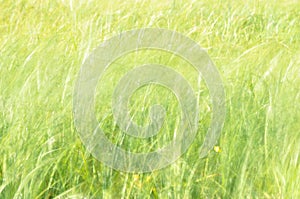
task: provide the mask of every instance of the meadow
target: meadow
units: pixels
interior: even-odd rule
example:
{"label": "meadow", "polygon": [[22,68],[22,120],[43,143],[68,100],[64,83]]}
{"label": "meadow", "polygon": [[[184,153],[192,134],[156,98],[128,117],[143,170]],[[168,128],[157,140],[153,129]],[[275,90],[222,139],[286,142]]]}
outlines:
{"label": "meadow", "polygon": [[[154,1],[140,0],[117,1],[73,0],[0,0],[0,199],[17,198],[201,198],[300,198],[300,13],[300,4],[298,0],[227,1],[177,0]],[[132,152],[145,152],[157,150],[171,140],[180,119],[180,107],[174,94],[160,86],[152,85],[146,86],[134,93],[129,102],[130,112],[136,122],[144,126],[148,121],[149,108],[154,104],[160,104],[166,108],[166,120],[159,134],[152,138],[139,140],[123,134],[114,121],[111,108],[111,99],[115,86],[123,75],[132,68],[145,63],[156,63],[170,66],[188,80],[197,95],[200,108],[199,127],[196,138],[188,151],[173,164],[163,169],[145,173],[132,173],[120,172],[106,166],[92,156],[81,141],[73,120],[73,91],[82,64],[92,51],[105,40],[123,31],[147,27],[168,29],[176,31],[192,39],[205,49],[221,75],[226,93],[226,119],[221,135],[216,144],[218,150],[213,150],[204,158],[199,158],[199,150],[210,123],[212,112],[208,89],[195,70],[184,60],[167,52],[151,50],[146,50],[128,54],[112,63],[97,85],[96,102],[95,106],[97,118],[101,127],[112,142]]]}

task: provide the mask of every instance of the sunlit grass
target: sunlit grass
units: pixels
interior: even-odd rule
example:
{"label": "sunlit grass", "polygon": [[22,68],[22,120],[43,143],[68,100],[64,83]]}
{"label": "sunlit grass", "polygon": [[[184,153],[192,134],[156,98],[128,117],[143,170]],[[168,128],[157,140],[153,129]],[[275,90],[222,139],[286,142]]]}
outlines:
{"label": "sunlit grass", "polygon": [[[299,160],[300,144],[300,1],[199,1],[79,1],[22,0],[12,1],[0,0],[0,198],[164,198],[300,198],[300,164]],[[154,148],[164,144],[169,140],[176,126],[178,108],[174,96],[167,91],[151,86],[145,88],[134,95],[131,103],[132,113],[137,115],[137,122],[146,122],[140,108],[147,110],[151,104],[159,102],[171,111],[163,132],[155,139],[142,141],[126,138],[122,141],[123,136],[114,123],[110,107],[111,94],[117,81],[127,70],[143,63],[152,62],[170,65],[190,81],[194,89],[198,89],[201,110],[198,135],[188,152],[172,165],[164,169],[144,174],[127,174],[110,169],[92,157],[81,142],[73,125],[72,110],[72,98],[74,86],[81,65],[90,52],[104,40],[122,31],[144,27],[165,28],[177,31],[193,39],[206,50],[220,71],[226,91],[227,113],[224,129],[217,145],[221,150],[212,150],[206,159],[198,159],[199,150],[210,121],[211,111],[208,92],[203,81],[199,86],[193,69],[178,58],[170,56],[166,53],[144,52],[127,56],[113,64],[99,83],[96,98],[97,116],[106,133],[114,133],[110,138],[115,142],[135,151],[147,151],[148,144],[152,143]],[[163,93],[161,98],[156,98],[155,93]]]}

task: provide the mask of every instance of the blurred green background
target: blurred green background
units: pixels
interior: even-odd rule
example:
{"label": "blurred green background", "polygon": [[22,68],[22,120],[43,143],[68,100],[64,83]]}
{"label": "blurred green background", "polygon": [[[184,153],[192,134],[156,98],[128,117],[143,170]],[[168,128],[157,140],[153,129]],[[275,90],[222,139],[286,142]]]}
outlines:
{"label": "blurred green background", "polygon": [[[264,198],[300,198],[300,144],[300,2],[296,0],[276,1],[226,1],[222,0],[210,1],[157,1],[138,0],[134,1],[53,0],[0,0],[0,198]],[[149,150],[149,144],[156,143],[154,149],[160,148],[170,140],[176,128],[180,111],[176,97],[170,92],[160,87],[148,86],[135,93],[130,103],[131,111],[136,121],[141,124],[147,123],[147,112],[152,103],[159,103],[164,105],[168,113],[164,128],[157,137],[141,141],[124,136],[113,121],[111,110],[111,95],[118,80],[129,70],[138,65],[151,62],[168,65],[182,74],[191,84],[199,96],[199,103],[201,110],[197,137],[187,153],[173,164],[161,170],[143,174],[131,174],[119,172],[109,168],[91,156],[81,142],[73,124],[72,105],[72,98],[75,82],[82,63],[94,49],[105,40],[123,31],[145,27],[164,28],[180,32],[195,41],[206,50],[218,69],[223,80],[226,93],[227,113],[225,125],[217,145],[221,150],[211,151],[205,159],[199,159],[199,150],[208,127],[212,113],[208,90],[203,82],[198,80],[194,69],[178,57],[163,52],[145,51],[129,54],[115,61],[107,71],[99,83],[96,96],[96,113],[100,124],[110,139],[124,148],[136,152]]]}

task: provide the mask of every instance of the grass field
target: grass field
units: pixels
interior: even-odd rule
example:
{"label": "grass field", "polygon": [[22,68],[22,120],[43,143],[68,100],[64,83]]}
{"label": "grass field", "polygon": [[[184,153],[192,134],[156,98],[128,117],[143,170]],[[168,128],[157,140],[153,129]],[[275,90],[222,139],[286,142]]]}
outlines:
{"label": "grass field", "polygon": [[[271,1],[179,1],[139,0],[133,1],[53,0],[0,0],[0,198],[190,198],[300,198],[300,14],[300,2],[296,0]],[[158,149],[170,140],[177,125],[180,108],[173,94],[161,87],[152,85],[145,87],[134,94],[130,100],[131,113],[136,121],[142,125],[147,123],[147,113],[151,104],[156,103],[164,105],[167,111],[167,119],[159,135],[153,138],[140,141],[123,135],[114,122],[112,116],[110,102],[114,87],[118,81],[128,70],[144,63],[158,63],[168,65],[183,75],[190,83],[200,97],[199,104],[201,108],[199,126],[197,137],[187,152],[173,164],[163,169],[144,174],[133,174],[116,171],[104,165],[90,154],[82,143],[74,126],[72,103],[74,86],[82,63],[94,49],[105,40],[123,31],[144,27],[163,28],[177,31],[194,40],[206,50],[222,76],[226,93],[226,121],[217,145],[222,149],[218,152],[211,151],[206,158],[199,159],[199,148],[207,131],[212,113],[208,90],[203,81],[199,82],[197,74],[194,69],[181,59],[168,53],[149,50],[129,54],[117,60],[111,66],[100,81],[97,89],[96,100],[97,117],[101,126],[110,139],[127,150],[138,152]]]}

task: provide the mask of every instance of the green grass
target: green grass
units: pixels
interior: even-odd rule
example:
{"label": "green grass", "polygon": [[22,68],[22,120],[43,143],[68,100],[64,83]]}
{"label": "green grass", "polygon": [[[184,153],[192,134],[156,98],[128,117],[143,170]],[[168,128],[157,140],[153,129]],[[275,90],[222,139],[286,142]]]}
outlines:
{"label": "green grass", "polygon": [[[144,0],[130,1],[93,1],[67,0],[63,1],[19,0],[14,1],[0,0],[0,198],[200,198],[300,198],[300,65],[300,2],[296,0],[292,1],[209,1],[148,1]],[[114,123],[111,112],[110,101],[114,87],[120,78],[131,68],[144,63],[153,62],[168,65],[183,74],[200,96],[201,113],[197,137],[187,153],[170,166],[152,173],[138,174],[122,173],[109,168],[91,156],[81,142],[73,124],[72,99],[75,82],[82,63],[95,47],[108,38],[122,31],[144,27],[163,28],[175,30],[191,38],[205,48],[221,74],[226,92],[227,113],[225,125],[217,144],[222,148],[221,154],[211,151],[205,159],[199,159],[199,150],[209,124],[211,115],[211,104],[209,100],[209,92],[202,81],[199,85],[194,69],[179,58],[163,52],[145,51],[135,54],[129,54],[113,63],[99,83],[96,97],[97,101],[96,108],[100,124],[109,138],[128,150],[137,151],[147,151],[152,143],[151,151],[161,147],[171,139],[176,126],[180,109],[176,100],[172,93],[159,87],[149,86],[142,89],[135,94],[130,102],[131,112],[138,123],[143,124],[147,122],[144,116],[151,104],[158,103],[165,105],[168,115],[162,131],[157,137],[141,141],[124,136]]]}

